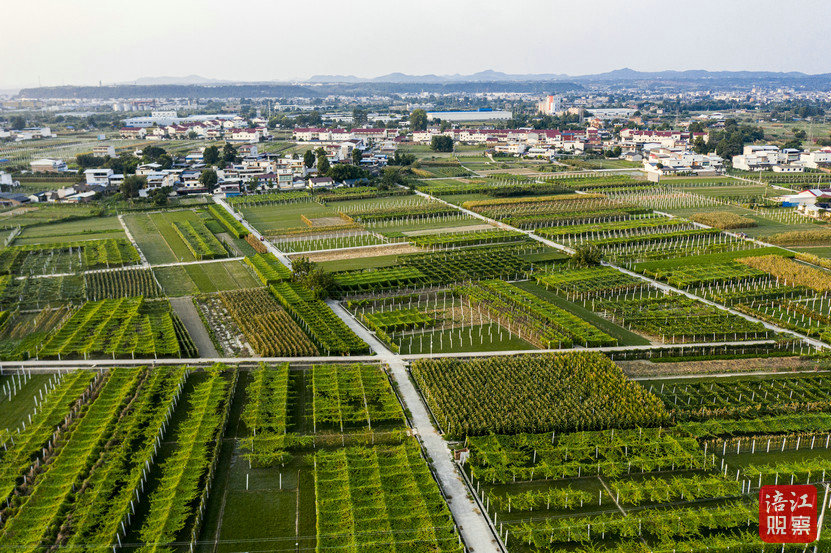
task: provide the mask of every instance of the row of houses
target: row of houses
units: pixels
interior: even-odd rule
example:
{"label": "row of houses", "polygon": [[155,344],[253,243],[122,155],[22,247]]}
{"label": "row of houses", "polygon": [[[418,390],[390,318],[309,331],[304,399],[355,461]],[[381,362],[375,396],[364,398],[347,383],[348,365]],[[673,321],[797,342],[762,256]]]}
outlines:
{"label": "row of houses", "polygon": [[747,171],[768,171],[788,173],[799,173],[804,172],[805,168],[816,169],[831,168],[831,148],[825,148],[809,152],[803,152],[797,149],[782,149],[773,145],[745,145],[741,155],[733,156],[732,161],[734,168]]}
{"label": "row of houses", "polygon": [[696,175],[701,176],[721,174],[724,170],[723,158],[715,154],[699,154],[683,146],[670,148],[653,145],[647,145],[642,152],[642,162],[644,170],[652,174],[661,176],[672,175]]}
{"label": "row of houses", "polygon": [[237,122],[234,120],[209,120],[196,122],[185,122],[174,124],[148,127],[134,126],[126,126],[121,128],[119,132],[122,139],[148,140],[184,139],[194,136],[200,139],[221,139],[229,142],[244,143],[254,143],[270,138],[270,134],[264,122],[260,126],[252,127],[247,126],[247,122],[241,126],[228,124]]}

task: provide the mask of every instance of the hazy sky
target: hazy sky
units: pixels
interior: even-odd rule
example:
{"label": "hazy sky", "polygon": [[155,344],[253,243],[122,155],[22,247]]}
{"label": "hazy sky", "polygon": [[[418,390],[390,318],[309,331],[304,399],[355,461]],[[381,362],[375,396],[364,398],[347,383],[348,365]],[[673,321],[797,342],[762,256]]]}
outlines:
{"label": "hazy sky", "polygon": [[291,0],[5,0],[3,10],[4,27],[0,40],[0,88],[43,85],[113,83],[148,76],[182,76],[191,74],[231,80],[294,80],[317,74],[346,74],[374,76],[396,71],[413,74],[469,73],[489,69],[511,73],[595,73],[625,67],[641,70],[685,69],[801,71],[811,73],[831,72],[831,2],[824,0],[527,0]]}

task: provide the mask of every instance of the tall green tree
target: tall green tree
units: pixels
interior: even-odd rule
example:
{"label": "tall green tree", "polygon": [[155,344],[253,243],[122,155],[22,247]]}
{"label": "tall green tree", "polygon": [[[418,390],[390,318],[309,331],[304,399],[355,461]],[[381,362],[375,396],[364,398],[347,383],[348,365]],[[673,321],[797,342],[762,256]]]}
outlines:
{"label": "tall green tree", "polygon": [[426,111],[422,109],[416,109],[411,112],[409,119],[410,125],[410,129],[414,131],[421,131],[427,128],[428,119]]}
{"label": "tall green tree", "polygon": [[303,161],[304,159],[304,165],[308,168],[313,167],[315,162],[315,153],[311,150],[307,150],[304,154]]}
{"label": "tall green tree", "polygon": [[317,152],[317,167],[319,175],[323,175],[327,174],[330,168],[330,164],[326,155],[326,152],[320,147]]}
{"label": "tall green tree", "polygon": [[453,140],[450,136],[442,135],[432,136],[431,145],[431,150],[438,152],[453,152]]}
{"label": "tall green tree", "polygon": [[236,149],[233,145],[229,143],[225,143],[223,147],[222,154],[222,160],[226,163],[234,163],[238,157],[238,153]]}
{"label": "tall green tree", "polygon": [[146,183],[146,178],[143,176],[130,175],[125,177],[120,186],[120,191],[125,198],[129,199],[137,197],[141,189],[145,187]]}
{"label": "tall green tree", "polygon": [[212,145],[205,148],[203,152],[203,161],[207,166],[215,165],[219,160],[219,149],[216,145]]}
{"label": "tall green tree", "polygon": [[217,186],[218,180],[217,172],[212,169],[204,169],[199,177],[199,181],[202,185],[210,190],[212,190]]}
{"label": "tall green tree", "polygon": [[357,148],[354,148],[351,153],[352,163],[359,166],[362,159],[362,156],[363,152]]}

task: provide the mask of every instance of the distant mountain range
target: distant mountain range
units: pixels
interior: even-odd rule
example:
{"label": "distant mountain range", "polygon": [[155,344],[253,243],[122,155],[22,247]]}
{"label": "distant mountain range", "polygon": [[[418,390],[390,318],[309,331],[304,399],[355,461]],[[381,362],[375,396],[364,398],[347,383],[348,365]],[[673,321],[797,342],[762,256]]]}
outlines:
{"label": "distant mountain range", "polygon": [[102,86],[72,86],[23,88],[17,95],[23,98],[157,98],[259,98],[324,97],[328,95],[360,96],[411,93],[499,93],[560,94],[593,86],[604,87],[639,85],[679,90],[745,89],[755,86],[784,86],[815,90],[831,90],[831,73],[813,75],[797,72],[747,71],[716,71],[698,70],[645,72],[624,68],[603,73],[574,76],[555,73],[533,74],[509,74],[491,70],[465,75],[412,75],[394,73],[372,78],[364,78],[348,75],[315,75],[304,81],[281,81],[251,82],[212,79],[197,75],[144,77],[131,82]]}
{"label": "distant mountain range", "polygon": [[[807,80],[805,81],[831,80],[831,73],[821,74],[809,74],[798,72],[747,71],[669,70],[653,72],[645,72],[624,68],[602,73],[581,75],[571,75],[559,73],[513,74],[490,70],[464,75],[460,74],[444,75],[411,75],[399,72],[368,78],[351,75],[314,75],[304,81],[293,81],[294,84],[314,83],[319,84],[398,83],[419,84],[473,83],[496,82],[533,82],[556,81],[585,82],[664,81],[758,81]],[[290,84],[285,80],[274,80],[262,82],[228,80],[207,78],[196,74],[178,77],[172,76],[144,77],[129,82],[117,83],[121,85],[156,86],[161,85],[200,85],[204,86],[258,84]]]}
{"label": "distant mountain range", "polygon": [[361,78],[353,76],[327,75],[316,75],[309,78],[307,82],[314,83],[354,83],[377,82],[406,83],[494,82],[564,81],[578,82],[627,81],[651,81],[660,80],[673,81],[728,80],[745,81],[817,79],[831,79],[831,74],[811,75],[799,72],[741,71],[716,71],[698,70],[645,72],[624,68],[603,73],[582,75],[571,75],[559,73],[531,74],[510,74],[491,70],[465,75],[458,74],[450,75],[409,75],[401,73],[394,73],[372,78]]}

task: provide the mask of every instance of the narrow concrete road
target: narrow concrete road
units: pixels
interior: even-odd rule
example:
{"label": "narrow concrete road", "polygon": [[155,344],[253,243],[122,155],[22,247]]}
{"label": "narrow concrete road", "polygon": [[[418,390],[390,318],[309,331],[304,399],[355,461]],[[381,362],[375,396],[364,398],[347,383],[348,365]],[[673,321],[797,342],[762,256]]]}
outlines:
{"label": "narrow concrete road", "polygon": [[401,357],[393,353],[337,302],[330,300],[326,301],[336,314],[390,367],[391,373],[397,384],[402,400],[410,412],[412,423],[431,459],[437,475],[448,497],[448,505],[451,510],[465,542],[469,548],[477,553],[493,552],[497,553],[501,551],[485,517],[470,497],[447,444],[434,427],[424,404],[410,379],[406,366]]}
{"label": "narrow concrete road", "polygon": [[171,306],[182,321],[197,348],[200,357],[205,358],[216,358],[220,356],[211,340],[209,335],[190,296],[170,299]]}

